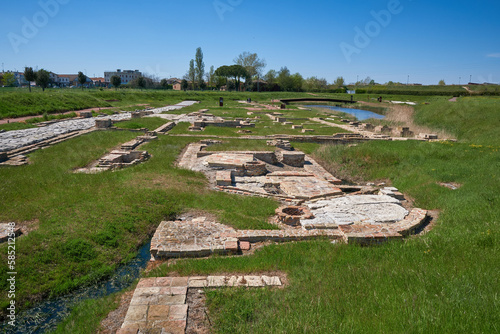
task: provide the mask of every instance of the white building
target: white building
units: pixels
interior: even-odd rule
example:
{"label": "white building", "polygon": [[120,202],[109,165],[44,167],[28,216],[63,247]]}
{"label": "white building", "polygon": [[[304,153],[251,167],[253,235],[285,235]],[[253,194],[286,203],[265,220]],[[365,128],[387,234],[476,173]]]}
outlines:
{"label": "white building", "polygon": [[121,82],[122,84],[126,84],[133,80],[138,78],[138,77],[142,76],[142,73],[137,70],[125,70],[117,69],[116,72],[104,72],[104,77],[106,82],[111,82],[111,77],[116,75],[120,77],[121,78]]}

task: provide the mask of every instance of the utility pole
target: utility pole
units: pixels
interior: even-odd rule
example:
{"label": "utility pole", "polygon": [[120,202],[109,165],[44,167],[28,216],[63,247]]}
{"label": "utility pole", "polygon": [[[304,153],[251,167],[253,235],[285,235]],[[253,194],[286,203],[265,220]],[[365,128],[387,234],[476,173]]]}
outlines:
{"label": "utility pole", "polygon": [[459,77],[459,84],[460,86],[461,78],[461,77]]}
{"label": "utility pole", "polygon": [[407,87],[409,85],[409,81],[410,75],[408,75],[407,80]]}
{"label": "utility pole", "polygon": [[470,75],[470,78],[469,83],[472,83],[472,75]]}

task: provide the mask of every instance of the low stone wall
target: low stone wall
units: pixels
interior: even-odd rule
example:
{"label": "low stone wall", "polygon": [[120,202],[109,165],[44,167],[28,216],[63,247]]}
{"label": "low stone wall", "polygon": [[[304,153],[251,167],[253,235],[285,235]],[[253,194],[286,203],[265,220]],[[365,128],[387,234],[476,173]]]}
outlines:
{"label": "low stone wall", "polygon": [[301,152],[289,151],[276,151],[276,156],[279,162],[283,163],[283,164],[295,167],[303,167],[305,162],[305,153]]}
{"label": "low stone wall", "polygon": [[96,128],[101,129],[105,128],[109,128],[112,126],[112,122],[111,119],[107,118],[103,119],[97,119],[95,120],[95,124]]}

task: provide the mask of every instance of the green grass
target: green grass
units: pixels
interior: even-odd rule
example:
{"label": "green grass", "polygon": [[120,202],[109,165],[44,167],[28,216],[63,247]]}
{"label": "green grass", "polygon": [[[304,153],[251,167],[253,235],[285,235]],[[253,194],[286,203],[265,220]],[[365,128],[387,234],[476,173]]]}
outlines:
{"label": "green grass", "polygon": [[[110,274],[117,265],[132,258],[141,244],[148,238],[160,222],[191,208],[204,210],[216,214],[222,222],[238,228],[275,228],[267,223],[267,217],[273,214],[278,203],[267,199],[236,196],[207,190],[205,177],[201,174],[173,167],[173,163],[181,149],[193,139],[161,136],[158,140],[147,144],[144,148],[152,154],[152,158],[143,164],[123,170],[92,175],[70,173],[72,169],[85,166],[119,144],[134,138],[136,134],[123,131],[108,131],[88,134],[30,154],[32,164],[16,168],[8,167],[0,168],[0,221],[26,221],[39,220],[38,229],[26,236],[17,239],[17,254],[16,269],[24,274],[17,287],[16,296],[19,309],[29,306],[37,299],[63,294],[79,286],[90,284]],[[6,244],[0,245],[2,261],[6,262]],[[5,289],[6,279],[4,271],[0,285]],[[4,295],[0,300],[4,311],[7,299]]]}
{"label": "green grass", "polygon": [[428,105],[422,105],[417,107],[416,120],[419,124],[442,128],[456,135],[459,139],[478,144],[489,145],[500,145],[500,97],[461,97],[455,102],[449,102],[446,100],[436,101]]}
{"label": "green grass", "polygon": [[[383,178],[392,180],[394,185],[415,199],[417,207],[442,210],[439,221],[430,233],[398,243],[366,248],[349,245],[332,245],[326,241],[319,241],[268,246],[248,257],[214,258],[203,260],[184,260],[170,266],[161,266],[151,272],[147,276],[163,276],[173,272],[183,275],[218,273],[254,273],[279,270],[287,273],[290,285],[283,290],[226,289],[207,291],[207,300],[216,333],[288,333],[303,332],[324,333],[328,332],[351,333],[454,333],[458,332],[485,333],[496,332],[500,317],[497,292],[499,287],[498,266],[500,203],[498,191],[500,184],[498,171],[500,156],[497,149],[478,148],[464,144],[401,142],[374,142],[353,147],[332,146],[322,150],[319,155],[323,158],[347,165],[353,175],[361,173],[366,180]],[[455,191],[439,186],[436,182],[457,182],[464,185]]]}
{"label": "green grass", "polygon": [[203,131],[199,132],[193,132],[188,130],[190,123],[183,122],[176,125],[177,126],[168,133],[173,134],[185,134],[200,135],[218,137],[229,137],[252,136],[266,136],[279,134],[288,135],[333,135],[339,133],[348,133],[349,131],[340,128],[332,127],[316,122],[304,120],[297,121],[293,121],[293,123],[299,125],[304,124],[302,128],[309,129],[313,129],[315,132],[303,133],[301,129],[292,129],[292,125],[285,125],[281,123],[276,123],[269,119],[263,118],[257,122],[255,128],[244,128],[244,130],[250,130],[252,133],[238,133],[241,129],[237,128],[210,126],[205,127]]}
{"label": "green grass", "polygon": [[[326,240],[267,246],[246,257],[212,257],[208,259],[181,260],[169,266],[161,265],[145,275],[240,273],[283,271],[288,275],[289,285],[283,289],[224,289],[207,291],[207,300],[215,333],[262,333],[402,333],[493,333],[499,331],[498,262],[500,206],[500,164],[497,98],[461,98],[454,105],[441,97],[417,97],[432,104],[417,106],[416,116],[419,122],[437,128],[442,127],[458,135],[459,143],[437,142],[370,142],[353,147],[292,143],[296,147],[310,153],[335,175],[350,180],[388,180],[415,201],[417,207],[440,210],[440,215],[433,229],[425,235],[377,247],[359,247],[352,245],[333,245]],[[124,131],[92,132],[30,155],[31,166],[0,168],[0,221],[39,221],[37,230],[17,239],[17,270],[24,276],[17,284],[17,302],[21,309],[40,299],[61,294],[109,275],[117,265],[131,259],[161,220],[170,218],[191,208],[215,213],[221,222],[242,229],[273,229],[266,221],[278,204],[267,199],[231,195],[208,190],[206,178],[200,173],[174,168],[173,163],[184,146],[200,138],[163,136],[143,147],[153,155],[148,162],[123,170],[93,175],[72,174],[71,169],[85,166],[119,144],[134,138],[136,134]],[[59,332],[94,332],[98,323],[115,304],[111,297],[82,303],[59,328]],[[186,111],[214,107],[219,94],[201,92],[153,93],[149,98],[201,98],[202,102]],[[244,141],[234,138],[210,149],[266,149],[265,141]],[[245,93],[225,93],[228,116],[239,113],[237,99],[246,99]],[[255,130],[272,132],[289,126],[270,124],[265,119]],[[454,191],[438,185],[439,182],[456,182],[463,186]],[[259,95],[268,98],[301,96],[296,93],[282,94]],[[0,245],[1,260],[6,264],[7,245]],[[0,276],[0,289],[6,289],[6,278],[4,272]],[[180,123],[173,131],[185,131],[188,125]],[[7,304],[7,295],[0,298],[2,311]],[[124,98],[121,91],[108,93]]]}
{"label": "green grass", "polygon": [[[452,122],[457,132],[464,131],[469,137],[462,136],[463,143],[383,142],[371,142],[353,147],[311,145],[305,148],[309,151],[316,149],[314,156],[336,175],[341,174],[348,180],[388,180],[415,201],[417,207],[440,210],[440,215],[433,229],[425,235],[377,247],[360,247],[353,245],[332,245],[326,241],[307,242],[268,246],[247,257],[222,258],[218,257],[200,260],[182,260],[171,266],[161,266],[150,272],[148,276],[168,275],[173,272],[185,275],[224,273],[251,273],[282,271],[287,273],[290,285],[283,289],[220,289],[207,291],[207,300],[215,333],[296,333],[300,332],[323,333],[489,333],[498,332],[500,322],[498,261],[500,222],[500,155],[496,137],[490,136],[490,146],[478,145],[484,135],[479,131],[466,133],[467,123],[456,125],[460,118],[455,111],[445,121],[428,124],[445,126]],[[486,102],[466,107],[477,126],[492,133],[494,126],[490,124],[493,117],[481,117]],[[462,185],[457,191],[440,186],[439,182],[455,182]],[[438,118],[439,104],[435,105],[434,117]]]}
{"label": "green grass", "polygon": [[139,129],[146,128],[151,131],[154,130],[164,124],[167,123],[167,120],[157,117],[146,117],[144,118],[134,119],[132,120],[120,122],[114,124],[117,128],[128,129]]}
{"label": "green grass", "polygon": [[116,293],[97,299],[85,300],[74,307],[69,317],[63,320],[52,333],[57,334],[75,333],[84,334],[91,334],[96,333],[96,329],[99,328],[100,321],[107,316],[109,312],[115,309],[119,306],[119,298],[122,293]]}
{"label": "green grass", "polygon": [[37,127],[31,124],[19,122],[15,122],[13,123],[0,124],[0,130],[10,131],[13,130],[19,130],[31,128],[33,128]]}

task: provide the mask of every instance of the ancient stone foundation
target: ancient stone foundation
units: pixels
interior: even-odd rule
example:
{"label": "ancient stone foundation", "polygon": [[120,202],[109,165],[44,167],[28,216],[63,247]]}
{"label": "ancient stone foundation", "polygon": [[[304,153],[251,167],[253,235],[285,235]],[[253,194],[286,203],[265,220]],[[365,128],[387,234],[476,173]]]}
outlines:
{"label": "ancient stone foundation", "polygon": [[111,119],[107,118],[105,119],[97,119],[95,120],[95,124],[96,128],[100,129],[109,128],[112,126],[112,122]]}
{"label": "ancient stone foundation", "polygon": [[283,163],[283,164],[295,167],[303,167],[304,165],[305,159],[305,155],[303,152],[287,151],[276,151],[276,156],[279,162]]}

